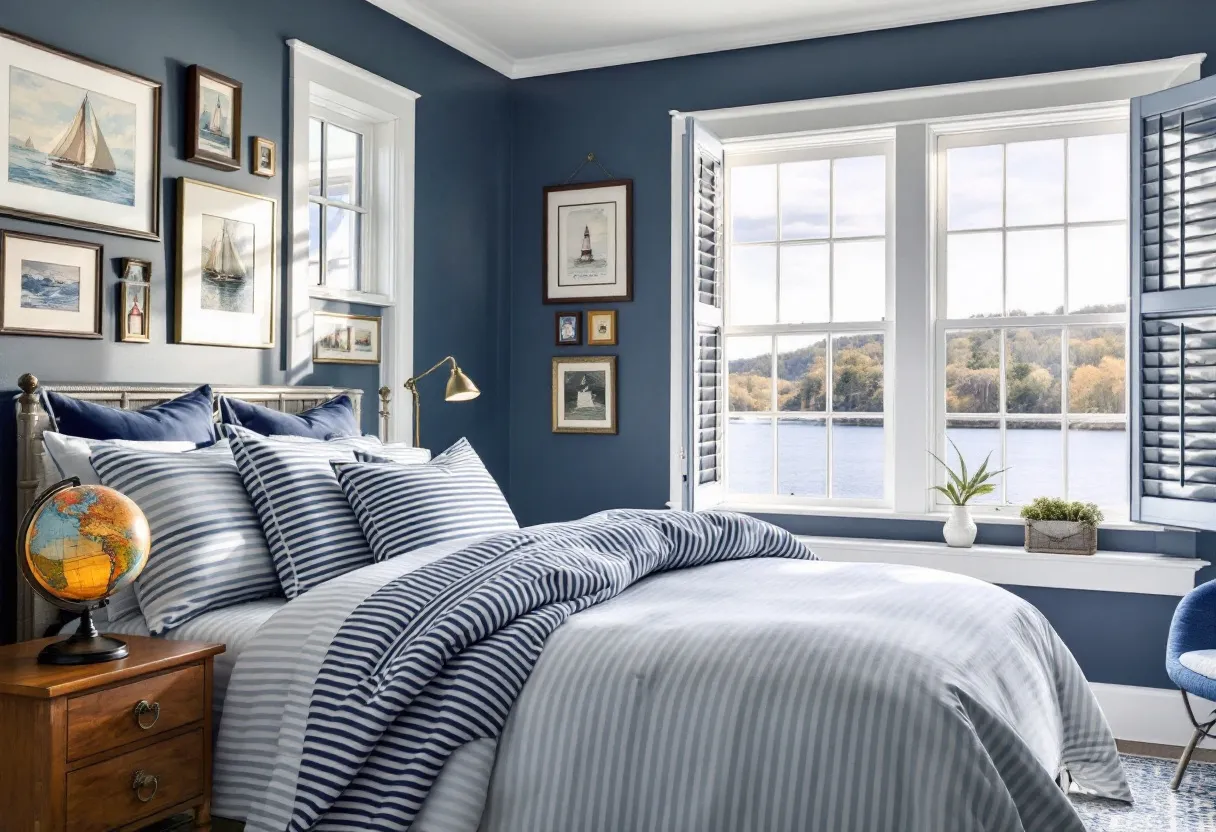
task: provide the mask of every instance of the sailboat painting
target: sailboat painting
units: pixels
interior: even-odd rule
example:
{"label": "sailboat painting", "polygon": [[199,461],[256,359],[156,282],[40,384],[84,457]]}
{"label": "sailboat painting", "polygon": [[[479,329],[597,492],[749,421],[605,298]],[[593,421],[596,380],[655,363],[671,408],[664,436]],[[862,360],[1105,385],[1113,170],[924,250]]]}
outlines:
{"label": "sailboat painting", "polygon": [[9,148],[8,181],[123,206],[135,206],[135,152],[136,106],[104,94],[69,84],[15,66],[10,68],[9,103]]}
{"label": "sailboat painting", "polygon": [[202,283],[201,308],[206,310],[249,314],[254,311],[254,280],[255,224],[248,222],[218,217],[204,213],[202,217]]}
{"label": "sailboat painting", "polygon": [[195,64],[188,70],[187,131],[186,160],[222,170],[234,170],[240,167],[241,141],[242,85],[238,81]]}
{"label": "sailboat painting", "polygon": [[198,128],[200,148],[223,155],[231,155],[232,147],[232,119],[233,107],[232,92],[230,88],[222,87],[204,78],[201,85],[199,100],[200,108]]}

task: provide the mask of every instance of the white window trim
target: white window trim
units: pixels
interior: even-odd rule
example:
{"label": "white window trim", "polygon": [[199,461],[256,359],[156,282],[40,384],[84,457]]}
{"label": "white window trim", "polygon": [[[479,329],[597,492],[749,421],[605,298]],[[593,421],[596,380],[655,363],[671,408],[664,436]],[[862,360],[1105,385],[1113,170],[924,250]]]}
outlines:
{"label": "white window trim", "polygon": [[952,548],[943,543],[907,542],[853,538],[805,537],[799,538],[823,560],[831,562],[873,562],[930,568],[967,576],[997,584],[1130,593],[1182,597],[1194,588],[1196,573],[1210,563],[1196,558],[1171,557],[1153,554],[1101,552],[1087,557],[1027,552],[1018,547],[982,545],[966,549]]}
{"label": "white window trim", "polygon": [[[893,414],[888,419],[899,435],[892,437],[894,466],[901,472],[891,493],[894,513],[920,517],[933,516],[929,487],[935,478],[926,449],[934,446],[935,409],[933,320],[937,317],[933,267],[932,206],[936,184],[933,171],[935,135],[972,129],[975,121],[1003,115],[1002,126],[1015,127],[1057,123],[1063,119],[1109,117],[1113,106],[1126,110],[1129,99],[1199,79],[1204,53],[1155,61],[1028,76],[803,101],[687,113],[672,112],[671,367],[669,506],[683,508],[682,399],[688,380],[680,339],[683,326],[685,242],[682,238],[683,150],[685,119],[691,115],[722,139],[729,155],[746,142],[749,152],[767,145],[775,150],[802,147],[826,140],[824,134],[892,127],[896,129],[896,208],[899,229],[923,229],[923,234],[894,234],[895,288],[894,344],[887,348],[895,355]],[[845,514],[844,506],[791,506],[767,499],[763,510],[772,512]]]}
{"label": "white window trim", "polygon": [[[381,307],[382,352],[379,383],[397,393],[413,371],[415,128],[415,104],[419,94],[295,39],[287,41],[290,50],[291,112],[289,187],[291,196],[288,229],[292,243],[289,261],[289,288],[288,365],[290,378],[296,379],[310,372],[313,341],[311,305],[313,297]],[[373,226],[366,238],[372,242],[364,254],[364,273],[372,277],[372,291],[353,291],[311,285],[308,273],[308,128],[313,103],[373,126],[370,190],[376,203],[371,213]],[[412,411],[399,396],[389,427],[389,441],[408,441],[412,433]]]}

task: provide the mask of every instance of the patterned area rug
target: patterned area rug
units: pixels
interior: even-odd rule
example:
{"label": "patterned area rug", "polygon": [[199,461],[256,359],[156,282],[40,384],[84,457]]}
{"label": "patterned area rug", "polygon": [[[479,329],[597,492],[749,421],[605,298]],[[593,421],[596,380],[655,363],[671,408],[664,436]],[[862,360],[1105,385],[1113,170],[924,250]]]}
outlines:
{"label": "patterned area rug", "polygon": [[1135,803],[1131,806],[1099,798],[1073,794],[1072,800],[1090,832],[1211,832],[1216,829],[1216,764],[1191,763],[1178,792],[1173,792],[1168,788],[1176,766],[1176,761],[1126,755],[1122,755],[1123,765],[1131,787]]}

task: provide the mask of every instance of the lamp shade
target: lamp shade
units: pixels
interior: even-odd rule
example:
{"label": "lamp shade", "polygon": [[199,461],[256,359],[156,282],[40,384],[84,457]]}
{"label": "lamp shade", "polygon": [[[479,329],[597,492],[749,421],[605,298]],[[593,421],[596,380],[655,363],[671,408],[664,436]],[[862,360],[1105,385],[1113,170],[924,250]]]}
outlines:
{"label": "lamp shade", "polygon": [[480,394],[479,389],[467,375],[457,366],[453,364],[453,368],[446,386],[445,395],[445,400],[449,402],[467,401],[477,398]]}

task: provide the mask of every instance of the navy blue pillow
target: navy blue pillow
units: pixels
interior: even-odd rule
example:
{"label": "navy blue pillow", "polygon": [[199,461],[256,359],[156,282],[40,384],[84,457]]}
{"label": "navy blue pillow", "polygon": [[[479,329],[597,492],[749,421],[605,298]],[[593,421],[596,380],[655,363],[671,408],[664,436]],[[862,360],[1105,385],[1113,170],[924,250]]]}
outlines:
{"label": "navy blue pillow", "polygon": [[298,414],[288,414],[230,397],[220,396],[220,414],[222,424],[239,426],[264,436],[299,436],[325,440],[333,435],[348,436],[360,436],[360,428],[356,420],[352,401],[348,395],[342,394],[318,406]]}
{"label": "navy blue pillow", "polygon": [[72,436],[96,440],[167,441],[190,441],[202,446],[215,441],[211,386],[204,385],[178,398],[137,411],[113,408],[47,390],[42,391],[43,405],[50,415],[58,432]]}

